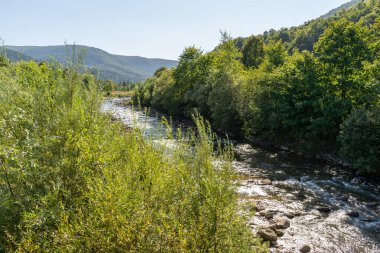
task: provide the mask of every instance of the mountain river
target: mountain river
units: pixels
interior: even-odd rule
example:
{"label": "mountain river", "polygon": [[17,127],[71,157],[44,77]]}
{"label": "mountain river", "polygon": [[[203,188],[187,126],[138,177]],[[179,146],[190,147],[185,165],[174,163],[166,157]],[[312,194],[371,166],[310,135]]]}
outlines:
{"label": "mountain river", "polygon": [[[380,183],[359,177],[347,169],[338,168],[316,160],[304,158],[282,151],[271,151],[260,148],[247,143],[234,142],[234,149],[236,157],[233,163],[236,172],[240,174],[238,191],[241,197],[256,202],[258,209],[256,215],[250,221],[250,225],[255,232],[261,226],[272,226],[279,217],[285,217],[290,222],[290,226],[282,230],[281,235],[271,248],[271,252],[300,252],[301,247],[305,245],[310,246],[312,252],[328,253],[332,252],[351,253],[380,253]],[[102,111],[110,113],[129,127],[137,127],[142,129],[143,134],[159,141],[165,138],[165,128],[156,117],[147,116],[144,112],[122,104],[125,99],[115,98],[105,100],[102,106]]]}

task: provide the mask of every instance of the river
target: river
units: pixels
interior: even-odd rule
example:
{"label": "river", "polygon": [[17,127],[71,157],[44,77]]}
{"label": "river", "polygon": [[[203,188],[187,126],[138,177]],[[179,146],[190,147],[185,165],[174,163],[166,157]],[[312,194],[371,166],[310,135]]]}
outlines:
{"label": "river", "polygon": [[[277,217],[287,217],[291,225],[283,231],[284,233],[271,248],[271,252],[298,252],[303,245],[311,245],[311,252],[380,253],[380,184],[356,176],[350,171],[332,166],[312,159],[301,158],[296,155],[281,151],[270,151],[244,143],[235,142],[234,147],[236,158],[232,165],[239,175],[238,191],[242,199],[247,199],[256,203],[260,211],[250,221],[251,228],[255,231],[261,226],[270,226]],[[152,117],[143,112],[121,104],[124,99],[116,98],[105,101],[102,106],[102,111],[108,112],[128,126],[141,128],[144,135],[159,141],[165,136],[165,128],[156,117]]]}

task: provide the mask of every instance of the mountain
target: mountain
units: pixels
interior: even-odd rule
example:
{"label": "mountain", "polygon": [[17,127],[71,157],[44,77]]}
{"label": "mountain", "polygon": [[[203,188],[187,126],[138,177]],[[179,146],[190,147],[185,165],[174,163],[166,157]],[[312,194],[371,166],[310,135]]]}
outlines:
{"label": "mountain", "polygon": [[[360,20],[368,25],[372,24],[378,15],[379,11],[379,0],[353,0],[348,2],[320,17],[313,20],[308,21],[301,25],[288,28],[282,28],[278,30],[271,29],[258,36],[262,38],[265,43],[267,43],[272,40],[276,41],[280,41],[284,43],[289,52],[296,50],[302,51],[305,50],[312,52],[314,44],[323,33],[330,23],[343,17],[344,17],[354,22],[358,22]],[[247,38],[240,37],[235,39],[236,45],[241,50]]]}
{"label": "mountain", "polygon": [[[147,58],[136,56],[124,56],[111,54],[103,50],[97,48],[79,45],[74,46],[76,52],[85,51],[84,65],[89,68],[93,69],[100,79],[110,79],[116,82],[127,81],[141,81],[152,75],[157,69],[164,66],[169,68],[177,65],[177,61],[153,58]],[[73,46],[57,45],[59,46],[6,46],[7,49],[20,53],[25,56],[30,57],[38,61],[45,61],[53,59],[65,65],[67,57],[72,55]]]}
{"label": "mountain", "polygon": [[357,4],[358,3],[364,1],[362,0],[353,0],[351,1],[346,3],[336,8],[321,16],[321,18],[329,18],[333,16],[339,12],[339,11],[343,10],[347,10],[351,8]]}
{"label": "mountain", "polygon": [[6,51],[1,53],[5,53],[5,54],[9,60],[13,62],[21,60],[32,60],[32,58],[21,53],[13,50],[7,49],[4,50]]}

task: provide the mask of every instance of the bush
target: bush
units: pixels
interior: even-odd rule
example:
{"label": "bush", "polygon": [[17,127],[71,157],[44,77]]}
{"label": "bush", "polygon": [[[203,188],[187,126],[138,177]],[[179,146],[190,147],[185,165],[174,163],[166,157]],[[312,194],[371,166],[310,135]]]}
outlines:
{"label": "bush", "polygon": [[[52,68],[43,64],[39,66],[32,62],[22,62],[7,68],[0,68],[0,179],[0,248],[8,252],[212,252],[269,252],[252,234],[238,204],[230,161],[232,156],[230,148],[213,147],[215,137],[211,132],[210,127],[200,119],[195,120],[198,127],[197,134],[189,134],[190,142],[180,144],[169,152],[166,147],[156,148],[137,131],[126,132],[123,125],[114,122],[106,115],[100,114],[101,90],[93,78],[84,79],[81,74],[72,69]],[[217,169],[214,162],[219,160]]]}
{"label": "bush", "polygon": [[380,173],[380,109],[378,108],[373,110],[366,110],[362,109],[354,110],[348,118],[342,123],[339,139],[341,146],[341,154],[346,158],[353,163],[356,168],[363,172],[371,173],[372,172]]}

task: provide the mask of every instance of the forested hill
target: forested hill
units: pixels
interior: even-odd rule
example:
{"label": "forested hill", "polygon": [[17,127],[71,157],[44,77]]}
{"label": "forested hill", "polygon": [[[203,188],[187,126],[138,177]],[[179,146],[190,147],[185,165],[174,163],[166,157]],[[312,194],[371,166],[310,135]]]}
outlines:
{"label": "forested hill", "polygon": [[[319,18],[306,22],[302,25],[289,28],[282,28],[278,30],[272,29],[263,33],[262,35],[264,42],[271,40],[281,40],[289,51],[290,52],[296,48],[301,51],[304,50],[313,51],[313,46],[330,23],[335,20],[345,17],[354,22],[365,22],[368,24],[373,23],[374,19],[379,16],[378,10],[374,7],[378,0],[374,1],[353,0],[337,8],[332,10]],[[247,38],[236,38],[236,43],[239,48],[242,47]]]}
{"label": "forested hill", "polygon": [[354,6],[358,3],[364,1],[362,0],[353,0],[349,2],[342,5],[341,6],[330,11],[326,14],[321,16],[323,18],[328,18],[335,15],[336,14],[340,11],[345,10],[347,10]]}
{"label": "forested hill", "polygon": [[31,60],[32,58],[21,53],[13,50],[7,49],[3,50],[5,51],[0,50],[2,54],[5,54],[8,59],[13,62],[23,60]]}
{"label": "forested hill", "polygon": [[[95,70],[93,71],[98,74],[100,79],[110,79],[116,82],[127,81],[141,81],[152,75],[159,67],[173,67],[177,65],[177,61],[161,59],[154,59],[135,56],[124,56],[111,54],[97,48],[85,46],[79,46],[80,45],[74,47],[78,51],[84,49],[86,53],[84,65]],[[30,57],[38,61],[44,61],[54,59],[63,64],[65,64],[67,59],[67,50],[72,50],[71,46],[66,46],[63,45],[59,46],[6,46],[7,49],[18,52],[25,56]]]}
{"label": "forested hill", "polygon": [[133,98],[135,102],[155,107],[168,113],[188,116],[197,111],[208,118],[216,129],[241,136],[247,139],[262,139],[280,143],[290,143],[298,149],[308,152],[328,152],[339,156],[349,162],[360,171],[380,173],[380,0],[370,0],[355,4],[347,9],[343,8],[328,18],[321,18],[308,22],[301,26],[268,31],[261,35],[233,39],[226,33],[222,33],[221,43],[211,52],[207,53],[196,47],[187,47],[179,58],[178,66],[174,69],[162,69],[135,89]]}

